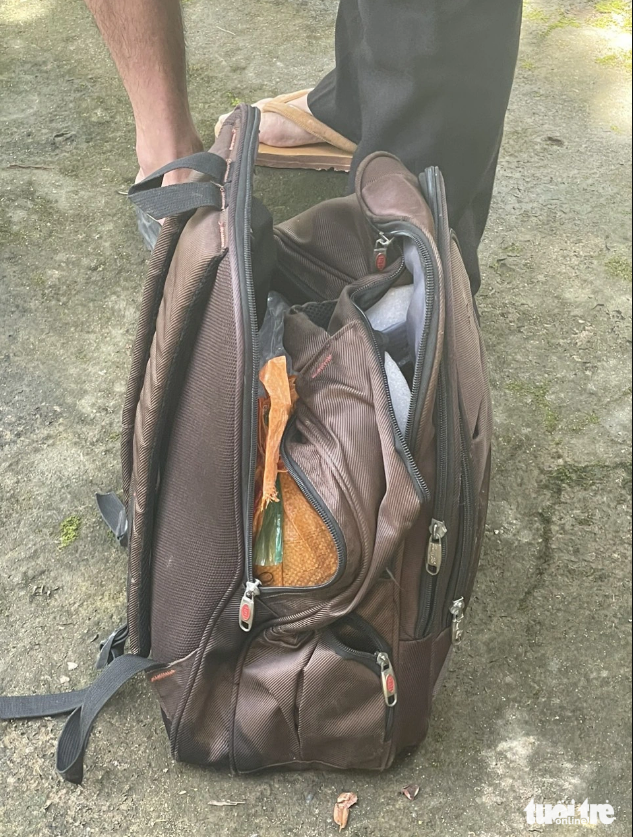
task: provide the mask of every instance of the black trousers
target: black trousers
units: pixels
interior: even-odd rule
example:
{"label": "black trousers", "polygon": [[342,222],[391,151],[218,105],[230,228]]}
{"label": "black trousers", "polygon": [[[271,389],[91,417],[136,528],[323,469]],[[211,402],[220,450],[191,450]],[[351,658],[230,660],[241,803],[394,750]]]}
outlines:
{"label": "black trousers", "polygon": [[335,37],[336,67],[314,88],[307,102],[316,117],[358,144],[352,167],[350,185],[358,163],[373,151],[386,150],[397,156],[417,175],[430,165],[438,165],[445,177],[450,221],[459,238],[474,293],[481,282],[477,251],[488,217],[504,121],[516,66],[523,0],[340,0]]}

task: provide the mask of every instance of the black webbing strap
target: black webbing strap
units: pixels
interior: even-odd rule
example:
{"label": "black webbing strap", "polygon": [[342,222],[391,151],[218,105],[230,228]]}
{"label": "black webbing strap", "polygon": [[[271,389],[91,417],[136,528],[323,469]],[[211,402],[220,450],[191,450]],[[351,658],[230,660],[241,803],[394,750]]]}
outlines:
{"label": "black webbing strap", "polygon": [[68,692],[44,695],[0,697],[0,720],[23,720],[64,715],[69,715],[58,742],[56,762],[57,770],[63,778],[78,785],[83,780],[83,761],[93,724],[105,705],[126,682],[139,673],[165,668],[149,658],[122,653],[128,633],[127,626],[122,626],[103,643],[96,667],[105,669],[89,688]]}
{"label": "black webbing strap", "polygon": [[[221,209],[223,205],[222,191],[218,183],[222,183],[226,172],[226,161],[217,155],[206,152],[201,152],[170,162],[143,180],[133,185],[128,191],[128,195],[132,202],[155,220],[205,206]],[[162,187],[163,174],[178,169],[191,169],[207,175],[215,182],[186,182]]]}
{"label": "black webbing strap", "polygon": [[[8,697],[0,696],[0,720],[21,720],[60,716],[69,714],[83,704],[89,688],[67,692],[41,695]],[[129,633],[128,625],[123,625],[111,634],[100,646],[100,651],[95,666],[98,671],[104,669],[118,657],[122,656]]]}
{"label": "black webbing strap", "polygon": [[109,700],[133,677],[139,673],[146,672],[164,667],[150,659],[134,655],[127,654],[117,658],[107,666],[100,676],[86,691],[82,704],[73,711],[66,722],[58,742],[56,756],[56,766],[59,773],[63,778],[75,784],[79,784],[83,781],[84,758],[92,727],[99,714]]}
{"label": "black webbing strap", "polygon": [[116,658],[123,655],[126,642],[129,635],[129,626],[125,624],[112,633],[100,646],[100,651],[95,666],[96,670],[102,670]]}
{"label": "black webbing strap", "polygon": [[22,720],[66,715],[81,706],[87,694],[88,689],[54,694],[12,697],[0,697],[0,720]]}
{"label": "black webbing strap", "polygon": [[95,495],[97,504],[103,519],[108,527],[112,532],[121,546],[127,547],[128,537],[127,539],[128,523],[126,509],[124,505],[115,493],[111,492],[106,494],[98,493]]}

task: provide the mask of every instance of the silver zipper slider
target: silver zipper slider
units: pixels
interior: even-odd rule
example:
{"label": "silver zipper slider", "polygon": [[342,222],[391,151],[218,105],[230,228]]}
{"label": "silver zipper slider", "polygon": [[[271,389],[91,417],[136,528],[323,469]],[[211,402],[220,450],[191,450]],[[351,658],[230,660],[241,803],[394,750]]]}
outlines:
{"label": "silver zipper slider", "polygon": [[384,652],[377,652],[376,659],[380,667],[381,677],[381,681],[385,702],[388,707],[392,707],[396,705],[398,699],[397,690],[397,684],[394,671],[388,654]]}
{"label": "silver zipper slider", "polygon": [[448,530],[444,522],[433,519],[430,526],[431,537],[428,545],[426,563],[426,570],[430,575],[435,576],[439,573],[442,563],[442,540],[446,537]]}
{"label": "silver zipper slider", "polygon": [[462,641],[464,637],[464,632],[465,610],[466,606],[464,598],[461,598],[453,602],[449,612],[453,615],[452,626],[452,641],[454,645],[459,645]]}
{"label": "silver zipper slider", "polygon": [[379,271],[383,271],[387,266],[388,261],[387,254],[388,249],[393,239],[389,239],[383,232],[376,241],[374,247],[374,258],[376,269]]}
{"label": "silver zipper slider", "polygon": [[239,613],[239,624],[241,629],[247,633],[251,630],[255,614],[255,598],[260,595],[261,582],[258,580],[246,582],[245,591],[240,602]]}

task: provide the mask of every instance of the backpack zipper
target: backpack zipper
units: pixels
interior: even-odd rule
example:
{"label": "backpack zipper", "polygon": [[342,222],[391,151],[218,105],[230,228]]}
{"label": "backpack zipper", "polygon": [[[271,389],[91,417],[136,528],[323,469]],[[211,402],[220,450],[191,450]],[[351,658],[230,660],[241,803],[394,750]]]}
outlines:
{"label": "backpack zipper", "polygon": [[444,362],[440,365],[436,402],[437,434],[437,475],[433,518],[429,527],[430,535],[426,556],[425,569],[420,582],[420,602],[415,636],[424,637],[431,628],[434,618],[436,595],[439,574],[446,561],[448,528],[446,524],[448,475],[448,420],[447,389]]}
{"label": "backpack zipper", "polygon": [[368,637],[376,649],[374,653],[352,648],[336,636],[332,629],[328,631],[330,642],[341,652],[339,656],[355,660],[368,667],[379,676],[386,709],[386,725],[385,736],[387,741],[390,737],[393,727],[395,707],[398,701],[398,687],[397,680],[391,660],[392,649],[380,634],[362,617],[355,613],[351,613],[337,621],[351,625]]}
{"label": "backpack zipper", "polygon": [[[425,637],[432,628],[435,618],[437,589],[441,570],[446,563],[449,530],[447,524],[448,481],[449,475],[449,452],[448,448],[449,426],[452,414],[446,368],[446,346],[444,346],[439,371],[436,398],[436,412],[437,434],[436,457],[437,462],[435,498],[433,516],[430,526],[430,536],[426,555],[425,570],[420,579],[420,599],[416,631],[416,636]],[[443,234],[446,212],[441,189],[438,189],[437,169],[429,168],[425,173],[428,196],[439,237]]]}
{"label": "backpack zipper", "polygon": [[[383,381],[387,400],[388,410],[392,426],[396,448],[406,467],[420,501],[424,503],[430,501],[430,492],[411,453],[407,440],[407,432],[403,434],[397,423],[389,386],[387,375],[379,346],[373,329],[364,311],[355,300],[356,296],[365,289],[361,288],[349,295],[366,327],[374,352]],[[398,276],[385,278],[385,284],[391,284]],[[413,408],[413,391],[412,393],[412,402],[409,412],[409,416]],[[401,273],[401,268],[397,275]]]}
{"label": "backpack zipper", "polygon": [[346,565],[347,553],[346,545],[342,531],[337,521],[312,484],[305,473],[291,456],[288,450],[288,436],[295,424],[294,416],[282,436],[280,451],[282,460],[288,471],[305,497],[315,510],[327,528],[336,546],[338,557],[338,568],[336,573],[326,584],[309,587],[290,587],[266,588],[266,590],[295,590],[316,589],[330,585],[340,577]]}
{"label": "backpack zipper", "polygon": [[472,472],[468,450],[464,423],[460,412],[460,432],[462,453],[461,470],[462,475],[461,486],[462,515],[458,550],[449,587],[449,594],[446,600],[450,603],[448,609],[450,618],[447,624],[452,626],[453,644],[459,644],[463,640],[467,589],[470,572],[472,552],[474,544],[475,528],[475,502]]}
{"label": "backpack zipper", "polygon": [[373,253],[375,266],[376,270],[383,271],[387,265],[387,256],[389,247],[393,240],[391,239],[383,233],[381,233],[378,239],[375,241]]}
{"label": "backpack zipper", "polygon": [[[416,354],[411,392],[411,403],[404,433],[402,435],[407,444],[413,444],[418,430],[420,418],[419,407],[421,406],[419,396],[424,377],[424,362],[430,337],[431,327],[435,313],[435,297],[438,280],[438,273],[431,251],[431,245],[422,232],[411,223],[400,227],[398,223],[390,222],[383,225],[372,222],[372,226],[380,236],[375,246],[379,251],[386,250],[393,240],[398,237],[410,238],[415,244],[424,269],[426,306],[425,313],[425,320],[420,342]],[[351,294],[352,298],[366,289],[360,288]],[[385,282],[394,281],[394,277],[388,277]],[[364,317],[364,312],[357,306]],[[367,318],[363,317],[370,327]]]}
{"label": "backpack zipper", "polygon": [[[430,629],[434,620],[435,600],[440,570],[446,559],[448,528],[446,524],[447,513],[449,408],[445,364],[443,358],[440,365],[436,398],[437,434],[437,479],[433,517],[430,528],[430,537],[425,560],[426,573],[422,573],[420,600],[415,636],[424,636]],[[416,245],[425,272],[426,292],[426,306],[424,327],[415,365],[410,408],[404,436],[407,442],[413,446],[419,426],[421,401],[419,397],[423,379],[424,362],[434,313],[434,307],[438,277],[434,261],[430,254],[430,244],[413,228],[393,228],[391,224],[382,229],[374,224],[376,230],[381,233],[380,247],[389,246],[384,237],[387,230],[392,237],[406,236],[412,239]],[[437,174],[435,169],[427,169],[426,174],[429,197],[433,204],[432,210],[437,229],[441,231],[446,209],[438,199]]]}
{"label": "backpack zipper", "polygon": [[[252,274],[252,256],[250,246],[250,221],[252,197],[252,164],[255,148],[258,142],[259,112],[249,107],[246,111],[247,118],[244,130],[244,145],[236,159],[250,161],[246,177],[240,170],[235,210],[235,226],[241,234],[236,241],[235,249],[238,261],[238,277],[245,280],[239,284],[243,290],[242,306],[245,322],[245,332],[250,340],[250,369],[245,369],[245,380],[243,404],[243,444],[242,465],[243,501],[242,509],[244,533],[244,554],[245,558],[244,577],[245,590],[240,603],[239,624],[244,631],[251,631],[255,613],[255,600],[259,592],[260,583],[254,580],[252,572],[252,561],[253,545],[252,538],[254,491],[254,477],[257,453],[257,413],[259,353],[256,300]],[[238,227],[238,209],[242,210],[241,223]],[[243,257],[243,265],[240,277],[239,257]]]}
{"label": "backpack zipper", "polygon": [[[433,319],[437,272],[426,241],[414,228],[391,231],[391,239],[386,231],[376,226],[380,239],[380,246],[386,248],[397,235],[408,236],[414,241],[425,269],[426,289],[426,303],[425,322],[415,365],[410,408],[404,435],[400,430],[397,423],[381,352],[372,328],[364,312],[354,300],[355,295],[365,290],[361,288],[349,295],[365,324],[383,380],[396,447],[411,477],[416,492],[423,503],[430,501],[430,492],[409,449],[408,442],[414,438],[419,424],[418,403],[423,374],[424,359],[429,338],[430,327]],[[259,359],[255,297],[252,282],[250,249],[246,248],[245,266],[252,345],[253,379],[250,409],[251,443],[248,473],[247,502],[253,505],[257,442],[257,427],[256,423],[258,386],[255,372]],[[252,510],[245,506],[245,590],[240,603],[239,618],[240,627],[247,632],[251,630],[255,614],[255,601],[261,591],[261,583],[253,576]],[[313,505],[333,537],[339,554],[339,567],[343,568],[345,546],[343,536],[335,520],[305,476],[288,455],[286,448],[282,453],[282,460],[306,497]],[[393,283],[405,268],[401,263],[396,272],[384,280],[386,285]],[[248,208],[252,190],[249,178],[246,190],[246,205]],[[307,588],[285,588],[265,588],[274,591],[293,589],[300,590]]]}
{"label": "backpack zipper", "polygon": [[[263,590],[277,592],[292,590],[300,591],[325,587],[335,582],[343,572],[346,562],[346,546],[343,534],[337,522],[308,478],[288,452],[287,443],[288,434],[294,423],[292,418],[283,435],[280,450],[282,461],[304,495],[319,515],[333,538],[337,550],[339,565],[336,575],[325,584],[314,587],[269,587],[263,588],[260,581],[254,578],[252,558],[253,551],[252,540],[252,513],[250,517],[250,540],[246,545],[246,564],[245,589],[239,605],[238,618],[240,628],[248,633],[252,628],[255,614],[255,600]],[[399,443],[398,448],[413,479],[415,488],[424,503],[430,499],[430,493],[406,445],[397,424],[389,391],[387,378],[380,354],[380,350],[370,325],[363,311],[356,305],[367,327],[384,381],[392,424]],[[393,274],[384,279],[385,284],[393,283],[405,269],[402,262]],[[254,484],[255,464],[251,464],[250,487]],[[252,487],[249,494],[253,495],[254,491]]]}
{"label": "backpack zipper", "polygon": [[[294,417],[292,417],[282,437],[280,452],[281,458],[288,472],[292,477],[304,496],[315,510],[327,528],[334,542],[337,551],[338,561],[338,566],[336,574],[324,584],[305,587],[263,587],[259,580],[252,577],[246,581],[245,588],[239,607],[239,624],[241,629],[246,632],[250,631],[253,625],[255,613],[255,601],[264,589],[268,592],[301,591],[318,589],[326,587],[334,583],[341,575],[346,565],[347,551],[343,534],[336,520],[301,468],[288,452],[287,443],[288,436],[295,423]],[[250,566],[252,574],[252,562]]]}

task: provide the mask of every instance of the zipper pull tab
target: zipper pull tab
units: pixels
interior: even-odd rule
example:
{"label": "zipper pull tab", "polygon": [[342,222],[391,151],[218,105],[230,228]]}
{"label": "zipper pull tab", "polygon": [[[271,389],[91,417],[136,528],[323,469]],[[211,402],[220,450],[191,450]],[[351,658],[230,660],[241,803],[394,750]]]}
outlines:
{"label": "zipper pull tab", "polygon": [[387,251],[393,239],[389,239],[383,232],[376,241],[374,247],[374,260],[377,271],[383,271],[387,266]]}
{"label": "zipper pull tab", "polygon": [[439,573],[442,563],[443,554],[442,543],[448,532],[446,525],[441,521],[433,519],[430,526],[431,537],[428,544],[426,564],[426,570],[430,575],[435,576]]}
{"label": "zipper pull tab", "polygon": [[449,612],[453,615],[452,626],[452,639],[453,645],[459,645],[462,641],[464,637],[464,631],[465,611],[466,605],[464,599],[461,598],[453,602]]}
{"label": "zipper pull tab", "polygon": [[385,702],[388,707],[392,707],[396,705],[398,699],[397,690],[397,684],[394,671],[388,654],[384,652],[377,652],[376,659],[380,667],[381,677],[381,681]]}
{"label": "zipper pull tab", "polygon": [[246,587],[239,606],[239,624],[241,629],[247,633],[251,630],[255,614],[255,599],[260,593],[261,582],[258,580],[246,582]]}

